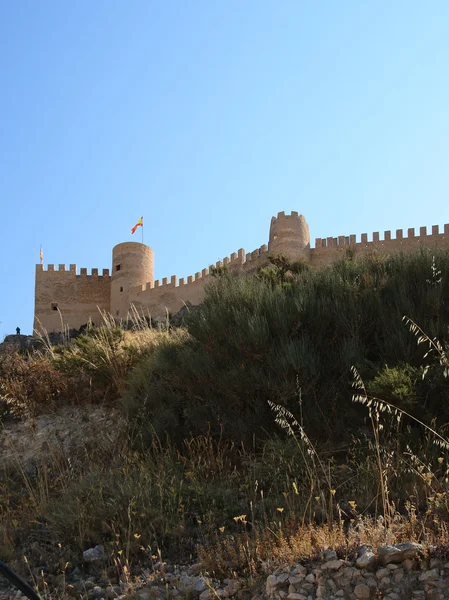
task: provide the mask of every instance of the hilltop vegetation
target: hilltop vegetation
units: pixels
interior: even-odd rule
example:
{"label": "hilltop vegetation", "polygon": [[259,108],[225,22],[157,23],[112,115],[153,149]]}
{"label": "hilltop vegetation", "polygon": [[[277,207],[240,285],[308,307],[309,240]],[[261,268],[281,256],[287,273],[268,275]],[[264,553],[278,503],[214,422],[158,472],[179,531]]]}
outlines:
{"label": "hilltop vegetation", "polygon": [[[3,467],[0,504],[0,554],[13,560],[16,548],[39,531],[38,544],[25,550],[39,562],[39,555],[61,546],[67,554],[102,542],[132,564],[161,551],[183,559],[197,553],[216,570],[254,570],[269,554],[290,557],[312,553],[323,543],[348,546],[381,536],[393,539],[419,539],[426,529],[427,540],[446,541],[444,521],[449,515],[447,424],[449,420],[449,388],[447,352],[449,340],[449,252],[424,252],[386,257],[376,255],[362,260],[350,255],[331,267],[316,271],[300,263],[291,264],[282,257],[272,257],[272,264],[250,279],[233,278],[224,269],[216,273],[207,287],[203,304],[188,314],[182,327],[153,328],[136,316],[132,330],[125,330],[106,320],[103,327],[91,329],[70,343],[31,354],[10,353],[0,356],[0,413],[5,423],[32,418],[70,404],[81,406],[100,404],[120,409],[120,442],[107,446],[98,431],[97,447],[92,441],[76,456],[66,456],[56,444],[31,475],[17,464]],[[383,515],[382,528],[376,519]]]}

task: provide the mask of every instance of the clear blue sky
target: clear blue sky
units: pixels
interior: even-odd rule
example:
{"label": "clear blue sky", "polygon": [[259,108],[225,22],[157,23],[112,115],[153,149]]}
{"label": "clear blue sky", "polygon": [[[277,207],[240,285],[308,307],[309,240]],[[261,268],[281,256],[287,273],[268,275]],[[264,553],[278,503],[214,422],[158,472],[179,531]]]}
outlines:
{"label": "clear blue sky", "polygon": [[145,241],[154,248],[156,277],[190,275],[242,247],[248,252],[267,242],[270,217],[281,210],[297,210],[307,217],[313,238],[440,224],[449,221],[449,1],[424,2],[416,0],[253,0],[93,1],[3,0],[0,4],[0,336],[13,332],[18,324],[24,333],[32,333],[34,274],[42,242],[46,263],[75,263],[80,267],[110,267],[112,246],[131,239],[130,229],[142,214],[145,218]]}

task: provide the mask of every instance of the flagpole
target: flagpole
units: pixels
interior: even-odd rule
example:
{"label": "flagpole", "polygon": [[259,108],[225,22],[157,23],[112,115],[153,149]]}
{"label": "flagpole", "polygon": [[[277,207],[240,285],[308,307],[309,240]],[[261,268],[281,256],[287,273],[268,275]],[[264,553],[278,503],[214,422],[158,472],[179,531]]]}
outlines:
{"label": "flagpole", "polygon": [[143,230],[143,218],[142,221],[142,245],[144,243]]}

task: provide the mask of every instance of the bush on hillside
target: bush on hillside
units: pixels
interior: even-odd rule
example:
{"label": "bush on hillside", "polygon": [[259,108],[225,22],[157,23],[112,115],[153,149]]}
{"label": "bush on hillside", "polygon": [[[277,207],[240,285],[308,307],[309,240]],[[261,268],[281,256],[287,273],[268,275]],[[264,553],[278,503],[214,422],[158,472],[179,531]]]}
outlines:
{"label": "bush on hillside", "polygon": [[[365,413],[351,402],[350,367],[356,365],[367,382],[373,380],[374,388],[391,388],[390,398],[400,407],[414,410],[418,417],[429,420],[435,417],[444,422],[449,417],[448,384],[439,374],[418,383],[417,370],[422,366],[424,351],[402,321],[404,314],[413,319],[431,336],[447,343],[449,316],[449,252],[423,250],[418,252],[387,257],[376,255],[358,260],[351,256],[330,267],[317,270],[299,269],[286,279],[261,272],[258,277],[237,278],[227,274],[209,281],[202,306],[186,318],[187,333],[169,337],[150,354],[144,357],[130,375],[123,401],[126,408],[132,406],[143,431],[180,440],[186,435],[203,433],[209,429],[212,434],[250,443],[273,432],[276,427],[267,400],[285,406],[301,417],[310,437],[325,439],[345,439],[364,422]],[[302,406],[298,406],[297,384],[301,390]],[[286,272],[286,265],[273,264],[273,268]]]}
{"label": "bush on hillside", "polygon": [[0,355],[0,401],[4,407],[4,412],[19,418],[32,417],[44,411],[50,411],[66,400],[71,383],[70,380],[58,371],[53,362],[48,356],[38,354],[34,355],[28,355],[17,352],[13,352]]}

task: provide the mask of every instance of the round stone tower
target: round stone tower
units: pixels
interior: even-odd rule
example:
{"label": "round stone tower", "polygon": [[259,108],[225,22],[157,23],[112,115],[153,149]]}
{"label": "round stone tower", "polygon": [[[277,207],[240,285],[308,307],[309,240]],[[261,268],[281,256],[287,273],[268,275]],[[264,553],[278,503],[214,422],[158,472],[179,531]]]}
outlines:
{"label": "round stone tower", "polygon": [[272,216],[270,229],[268,249],[269,253],[274,254],[281,254],[293,261],[299,260],[310,261],[310,236],[309,227],[303,215],[298,215],[296,211],[292,211],[291,215],[287,215],[283,212],[278,213],[277,218]]}
{"label": "round stone tower", "polygon": [[154,254],[151,248],[141,243],[133,242],[126,242],[117,245],[113,248],[112,257],[111,294],[111,313],[114,318],[126,318],[129,308],[129,292],[131,288],[154,282]]}

